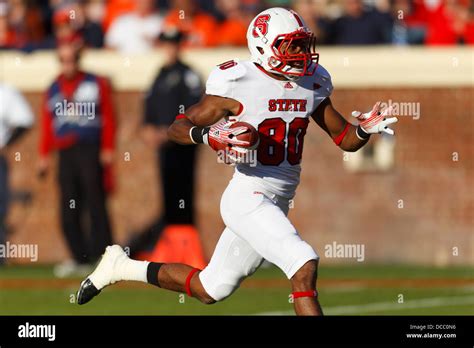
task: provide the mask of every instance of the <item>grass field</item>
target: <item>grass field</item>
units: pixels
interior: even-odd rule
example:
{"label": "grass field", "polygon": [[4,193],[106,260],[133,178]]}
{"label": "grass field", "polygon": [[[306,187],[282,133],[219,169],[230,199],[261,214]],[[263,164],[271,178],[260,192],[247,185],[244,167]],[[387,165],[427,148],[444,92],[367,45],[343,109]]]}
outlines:
{"label": "grass field", "polygon": [[[210,306],[206,306],[181,294],[169,292],[139,283],[125,283],[106,288],[100,295],[87,305],[79,306],[74,303],[74,296],[80,282],[81,278],[55,279],[52,274],[52,268],[47,266],[9,266],[0,268],[0,315],[251,315],[266,314],[270,315],[293,314],[292,307],[288,299],[289,283],[280,270],[273,267],[261,269],[252,277],[244,281],[241,288],[229,298],[222,302]],[[466,267],[440,268],[403,266],[404,265],[376,266],[355,264],[348,266],[320,266],[318,286],[322,305],[326,315],[474,315],[474,269]],[[403,303],[399,303],[400,295],[403,295]]]}

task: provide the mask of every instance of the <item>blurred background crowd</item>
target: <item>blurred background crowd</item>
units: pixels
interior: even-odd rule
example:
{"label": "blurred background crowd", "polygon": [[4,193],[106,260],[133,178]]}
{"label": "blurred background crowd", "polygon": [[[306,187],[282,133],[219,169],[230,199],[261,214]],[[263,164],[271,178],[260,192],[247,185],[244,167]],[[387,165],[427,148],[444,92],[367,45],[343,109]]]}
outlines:
{"label": "blurred background crowd", "polygon": [[152,50],[160,33],[166,27],[176,27],[186,34],[184,47],[244,46],[247,26],[253,17],[264,8],[275,6],[291,7],[299,13],[317,36],[319,44],[336,45],[414,44],[439,45],[474,44],[474,6],[472,0],[138,0],[0,0],[0,49],[19,49],[27,52],[39,49],[54,48],[61,37],[80,30],[88,47],[113,49],[125,54],[139,54]]}

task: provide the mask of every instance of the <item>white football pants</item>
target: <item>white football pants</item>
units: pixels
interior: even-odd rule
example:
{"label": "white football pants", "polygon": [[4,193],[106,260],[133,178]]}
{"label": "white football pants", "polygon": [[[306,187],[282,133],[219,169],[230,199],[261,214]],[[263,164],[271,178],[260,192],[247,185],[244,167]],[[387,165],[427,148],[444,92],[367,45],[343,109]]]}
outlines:
{"label": "white football pants", "polygon": [[217,244],[209,265],[198,275],[207,293],[216,301],[222,300],[232,294],[239,286],[243,279],[255,272],[262,262],[264,258],[279,267],[286,275],[290,279],[307,261],[320,259],[312,247],[300,238],[296,230],[287,217],[289,206],[289,200],[269,192],[249,177],[233,177],[223,194],[220,208],[222,217],[226,226]]}

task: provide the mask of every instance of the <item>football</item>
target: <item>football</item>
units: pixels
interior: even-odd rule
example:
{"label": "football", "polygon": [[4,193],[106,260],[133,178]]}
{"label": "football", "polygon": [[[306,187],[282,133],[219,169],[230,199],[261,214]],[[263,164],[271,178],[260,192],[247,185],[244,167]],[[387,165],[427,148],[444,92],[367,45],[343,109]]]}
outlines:
{"label": "football", "polygon": [[259,140],[259,134],[257,130],[250,124],[245,122],[236,122],[229,127],[232,128],[244,126],[248,128],[249,129],[245,132],[237,136],[237,139],[245,141],[249,141],[250,145],[247,149],[254,149],[258,146]]}

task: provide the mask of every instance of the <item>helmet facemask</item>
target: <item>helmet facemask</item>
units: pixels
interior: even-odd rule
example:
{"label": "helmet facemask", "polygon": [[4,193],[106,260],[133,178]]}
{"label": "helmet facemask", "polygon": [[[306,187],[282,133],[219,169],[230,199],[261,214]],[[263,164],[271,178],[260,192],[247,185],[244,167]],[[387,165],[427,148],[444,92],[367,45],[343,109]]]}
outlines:
{"label": "helmet facemask", "polygon": [[268,66],[275,72],[284,75],[289,78],[293,79],[313,74],[317,67],[319,58],[319,54],[315,52],[315,48],[316,40],[314,35],[310,32],[306,30],[299,30],[291,33],[278,35],[275,39],[271,46],[274,55],[268,59]]}

